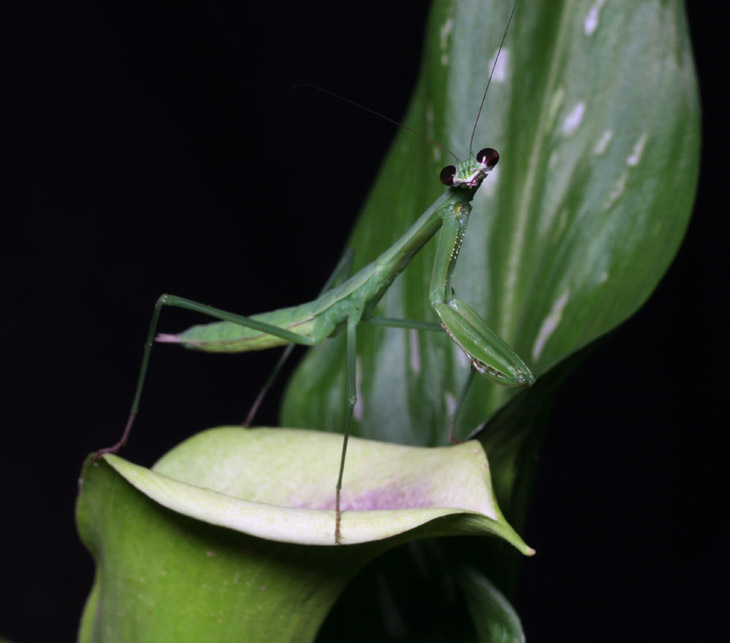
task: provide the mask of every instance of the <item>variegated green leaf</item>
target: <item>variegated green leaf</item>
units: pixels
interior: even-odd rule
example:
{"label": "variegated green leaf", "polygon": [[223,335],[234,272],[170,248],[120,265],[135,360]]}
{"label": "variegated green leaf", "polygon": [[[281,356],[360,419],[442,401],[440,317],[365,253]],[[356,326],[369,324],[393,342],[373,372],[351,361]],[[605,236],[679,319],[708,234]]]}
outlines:
{"label": "variegated green leaf", "polygon": [[[476,197],[455,280],[456,293],[484,316],[491,327],[518,351],[538,377],[625,320],[648,298],[675,254],[690,216],[698,171],[699,113],[696,83],[682,2],[661,0],[633,1],[560,0],[520,3],[502,51],[475,138],[474,148],[496,147],[502,160]],[[354,428],[355,434],[410,444],[436,444],[445,442],[447,422],[469,366],[445,334],[361,326],[358,336],[359,401]],[[466,156],[475,115],[513,3],[509,1],[436,1],[430,20],[423,69],[405,123]],[[399,133],[351,239],[357,269],[371,260],[397,239],[442,190],[437,175],[449,157],[406,131]],[[282,414],[282,424],[342,431],[344,412],[344,340],[338,336],[311,351],[290,383]],[[423,250],[388,292],[377,312],[387,316],[435,320],[427,298],[434,246]],[[491,416],[514,393],[480,380],[471,391],[461,427],[462,435]]]}

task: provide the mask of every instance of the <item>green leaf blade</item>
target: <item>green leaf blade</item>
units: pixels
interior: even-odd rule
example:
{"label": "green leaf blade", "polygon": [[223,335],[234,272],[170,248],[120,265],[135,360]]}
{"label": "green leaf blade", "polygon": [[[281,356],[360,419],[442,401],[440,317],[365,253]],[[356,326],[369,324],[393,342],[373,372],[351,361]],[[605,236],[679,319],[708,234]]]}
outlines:
{"label": "green leaf blade", "polygon": [[520,620],[514,609],[509,602],[493,583],[476,569],[465,567],[458,570],[456,578],[463,593],[477,633],[477,640],[481,643],[524,643],[525,637]]}
{"label": "green leaf blade", "polygon": [[[628,318],[648,297],[673,258],[687,225],[696,186],[699,148],[699,104],[682,2],[617,2],[602,4],[567,0],[553,3],[523,3],[518,7],[494,75],[473,147],[497,147],[501,161],[477,194],[454,280],[458,295],[483,315],[492,329],[514,347],[538,377]],[[469,366],[445,335],[361,326],[359,330],[361,401],[353,430],[359,435],[411,444],[443,444],[450,414]],[[422,72],[405,123],[466,156],[476,111],[511,8],[510,2],[436,2],[430,22]],[[355,269],[368,262],[392,243],[441,191],[436,177],[448,158],[407,132],[400,132],[354,232]],[[340,431],[343,425],[344,343],[336,338],[311,351],[290,384],[282,411],[282,424]],[[427,297],[435,244],[427,245],[388,290],[376,313],[383,316],[435,320]],[[481,380],[467,399],[462,434],[488,418],[514,394]]]}

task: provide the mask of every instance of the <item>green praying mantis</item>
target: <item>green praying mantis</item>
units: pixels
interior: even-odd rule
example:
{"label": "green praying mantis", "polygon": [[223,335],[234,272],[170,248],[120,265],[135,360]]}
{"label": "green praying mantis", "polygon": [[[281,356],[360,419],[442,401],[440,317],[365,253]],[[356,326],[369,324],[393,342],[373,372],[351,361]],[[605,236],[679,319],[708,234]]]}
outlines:
{"label": "green praying mantis", "polygon": [[[474,155],[471,146],[493,73],[516,7],[515,2],[477,114],[468,159],[458,162],[444,168],[439,177],[447,189],[408,229],[395,243],[372,262],[336,286],[329,287],[339,276],[348,260],[342,261],[318,298],[303,304],[251,316],[238,315],[174,295],[164,294],[156,301],[149,329],[130,415],[120,440],[113,446],[99,450],[96,454],[115,453],[126,443],[137,413],[153,342],[179,343],[186,348],[210,352],[245,352],[295,344],[313,347],[344,329],[346,334],[347,366],[347,408],[339,470],[335,491],[335,545],[341,542],[341,490],[349,436],[357,395],[356,349],[358,325],[364,322],[386,326],[445,332],[466,355],[476,373],[501,386],[519,388],[530,387],[536,380],[524,361],[495,333],[469,304],[453,295],[452,278],[466,231],[472,200],[480,186],[499,159],[498,151],[486,147]],[[438,242],[429,291],[430,303],[438,318],[439,323],[378,317],[373,315],[377,304],[394,281],[426,243],[438,233]],[[156,334],[161,310],[166,306],[177,307],[201,313],[218,321],[193,327],[176,335]],[[267,386],[267,382],[247,419],[247,425]],[[449,439],[454,442],[452,421]]]}

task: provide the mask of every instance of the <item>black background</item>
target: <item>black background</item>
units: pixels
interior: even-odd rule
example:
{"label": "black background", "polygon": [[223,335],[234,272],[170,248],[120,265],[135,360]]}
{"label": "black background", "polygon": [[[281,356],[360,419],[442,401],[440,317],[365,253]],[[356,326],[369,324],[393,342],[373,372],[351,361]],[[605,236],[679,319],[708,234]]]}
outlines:
{"label": "black background", "polygon": [[[125,421],[152,306],[159,293],[170,292],[246,314],[312,299],[329,273],[394,132],[391,126],[318,93],[289,87],[310,81],[398,118],[403,114],[417,72],[426,3],[302,3],[256,7],[156,2],[143,6],[67,2],[50,5],[19,3],[3,6],[3,149],[6,162],[2,242],[4,394],[1,456],[3,512],[1,577],[7,594],[0,604],[0,633],[18,642],[72,640],[93,573],[92,561],[74,533],[73,510],[79,468],[86,453],[115,441]],[[526,563],[516,605],[530,641],[717,641],[730,599],[730,521],[727,513],[725,388],[728,357],[724,338],[727,266],[727,101],[720,20],[710,3],[692,3],[690,18],[703,95],[705,143],[697,207],[683,248],[650,302],[588,361],[563,389],[549,428],[526,539],[540,553]],[[139,423],[124,456],[145,465],[197,429],[241,420],[275,354],[211,357],[160,346],[155,351]],[[164,330],[184,329],[193,318],[174,310],[163,317]],[[261,423],[276,423],[276,403],[273,399],[258,416]]]}

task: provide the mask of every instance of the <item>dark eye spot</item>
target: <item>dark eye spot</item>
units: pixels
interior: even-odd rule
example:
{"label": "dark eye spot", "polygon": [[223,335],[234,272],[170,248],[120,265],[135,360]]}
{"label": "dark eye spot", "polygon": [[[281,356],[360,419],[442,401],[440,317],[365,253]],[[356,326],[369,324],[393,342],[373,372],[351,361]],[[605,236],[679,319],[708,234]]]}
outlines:
{"label": "dark eye spot", "polygon": [[456,171],[456,167],[452,165],[443,168],[440,174],[440,179],[443,184],[448,186],[452,186]]}
{"label": "dark eye spot", "polygon": [[491,148],[484,148],[477,153],[476,158],[479,163],[484,164],[490,169],[494,167],[499,160],[499,153],[495,149]]}

